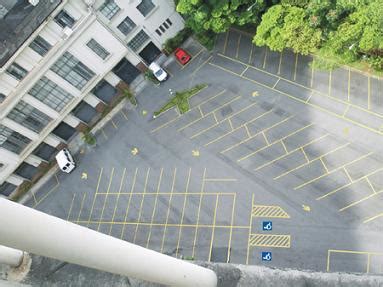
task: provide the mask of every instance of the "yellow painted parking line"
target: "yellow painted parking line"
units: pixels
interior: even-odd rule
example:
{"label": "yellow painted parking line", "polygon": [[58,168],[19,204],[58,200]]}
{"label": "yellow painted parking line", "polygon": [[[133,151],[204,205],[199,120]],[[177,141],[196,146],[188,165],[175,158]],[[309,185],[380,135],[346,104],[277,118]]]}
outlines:
{"label": "yellow painted parking line", "polygon": [[[131,188],[131,192],[129,196],[127,207],[125,211],[124,221],[122,222],[126,222],[127,220],[129,210],[132,197],[133,192],[135,188],[136,181],[138,170],[138,168],[136,168],[135,171],[133,178],[133,180]],[[120,239],[123,239],[123,237],[125,233],[125,227],[126,225],[124,224],[121,230]]]}
{"label": "yellow painted parking line", "polygon": [[[112,222],[114,222],[116,212],[120,197],[123,185],[124,185],[126,170],[126,168],[123,169],[123,173],[122,175],[118,192],[114,209],[112,217]],[[109,235],[111,234],[113,225],[110,225],[109,234]]]}
{"label": "yellow painted parking line", "polygon": [[[202,49],[198,51],[195,55],[192,55],[192,57],[185,65],[181,65],[181,70],[185,68],[202,53],[205,49],[203,47]],[[177,63],[179,62],[177,61],[176,61]]]}
{"label": "yellow painted parking line", "polygon": [[252,207],[252,217],[272,218],[290,218],[289,214],[281,207],[276,205],[255,205],[255,203]]}
{"label": "yellow painted parking line", "polygon": [[[228,118],[228,121],[231,129],[233,132],[234,128],[233,123],[232,124],[231,118]],[[207,145],[206,143],[205,146]]]}
{"label": "yellow painted parking line", "polygon": [[[294,190],[297,190],[322,178],[339,170],[341,170],[345,167],[358,161],[368,156],[374,153],[372,152],[370,152],[351,161],[346,164],[343,165],[332,170],[328,173],[323,174],[304,183],[294,188]],[[316,160],[318,159],[317,157]],[[355,182],[357,181],[352,181]]]}
{"label": "yellow painted parking line", "polygon": [[294,71],[293,80],[296,81],[297,68],[298,62],[298,55],[296,52],[295,57],[295,62]]}
{"label": "yellow painted parking line", "polygon": [[[252,68],[256,70],[281,79],[285,81],[306,89],[316,93],[320,95],[330,99],[336,102],[346,104],[344,105],[349,105],[354,108],[358,109],[367,113],[383,119],[383,114],[380,114],[344,100],[338,98],[331,95],[331,85],[332,71],[329,72],[329,90],[327,94],[310,88],[303,85],[297,82],[278,76],[277,75],[248,64],[237,59],[229,57],[225,55],[218,53],[217,55],[219,56]],[[255,83],[269,89],[274,90],[286,96],[295,100],[306,104],[324,111],[326,111],[326,109],[311,103],[307,103],[303,100],[295,97],[285,92],[280,91],[273,88],[255,80],[246,77],[220,66],[212,63],[208,63],[211,65],[218,68],[242,78]],[[347,118],[345,119],[352,122],[356,124],[367,129],[370,128],[367,126]],[[333,112],[327,111],[327,113],[331,114],[339,118],[343,118],[340,115]]]}
{"label": "yellow painted parking line", "polygon": [[[147,196],[153,196],[157,195],[157,192],[145,192],[147,193],[141,192],[132,192],[134,193],[128,192],[123,192],[119,193],[115,192],[111,192],[107,193],[98,193],[98,195],[103,195],[107,194],[112,195],[118,195],[118,194],[126,196],[127,195],[131,195],[137,196],[145,194]],[[222,196],[223,195],[233,196],[235,193],[225,192],[203,192],[203,195],[209,195],[213,196],[218,195]],[[185,193],[183,192],[161,192],[160,195],[172,195],[170,194],[177,195],[185,195]],[[188,195],[201,195],[201,192],[188,192]],[[226,182],[223,180],[219,182]]]}
{"label": "yellow painted parking line", "polygon": [[[168,207],[166,218],[166,221],[163,234],[161,246],[160,252],[163,253],[163,251],[165,240],[168,224],[169,216],[171,208],[171,203],[173,195],[175,183],[177,171],[177,168],[174,168],[173,179],[172,183],[171,192],[168,203],[169,206]],[[194,258],[194,255],[193,256]]]}
{"label": "yellow painted parking line", "polygon": [[94,207],[98,192],[101,179],[103,171],[103,168],[101,168],[100,171],[97,183],[96,190],[94,195],[93,200],[91,207],[91,208],[88,219],[87,225],[88,227],[93,213]]}
{"label": "yellow painted parking line", "polygon": [[203,195],[204,191],[205,183],[206,172],[206,168],[204,168],[203,176],[202,178],[201,191],[199,201],[198,211],[197,216],[197,221],[195,233],[193,244],[192,252],[192,256],[194,259],[195,255],[195,250],[197,239],[199,225],[199,221],[201,208]]}
{"label": "yellow painted parking line", "polygon": [[238,57],[238,55],[240,44],[242,34],[239,34],[238,41],[237,42],[236,57],[237,59]]}
{"label": "yellow painted parking line", "polygon": [[264,131],[261,132],[261,133],[264,138],[265,141],[267,145],[270,145],[270,143],[267,138]]}
{"label": "yellow painted parking line", "polygon": [[306,153],[307,152],[305,152],[303,147],[300,147],[300,149],[304,156],[307,162],[309,162],[310,161]]}
{"label": "yellow painted parking line", "polygon": [[[243,124],[236,128],[233,128],[232,131],[229,132],[216,138],[213,140],[205,144],[204,146],[207,146],[218,141],[228,135],[240,129],[245,127],[245,125],[253,121],[256,118],[253,118],[253,119]],[[253,103],[248,106],[244,108],[239,111],[236,112],[226,119],[228,119],[231,123],[231,118],[252,107],[258,103]]]}
{"label": "yellow painted parking line", "polygon": [[[187,195],[189,188],[190,181],[192,169],[190,167],[189,169],[188,176],[187,178],[185,192],[185,196],[184,198],[182,211],[181,218],[181,222],[180,220],[181,225],[183,224],[185,211],[187,199]],[[178,237],[176,251],[176,256],[174,257],[178,258],[178,254],[180,245],[180,241],[182,232],[182,227],[179,228]]]}
{"label": "yellow painted parking line", "polygon": [[369,179],[370,178],[366,178],[366,180],[369,185],[371,189],[374,193],[377,193],[374,187]]}
{"label": "yellow painted parking line", "polygon": [[328,273],[330,270],[331,253],[346,254],[363,255],[367,255],[366,269],[366,273],[369,273],[370,269],[370,264],[371,256],[383,256],[383,253],[379,252],[368,252],[362,251],[344,250],[338,250],[330,249],[328,250],[327,261],[327,267],[326,269]]}
{"label": "yellow painted parking line", "polygon": [[211,256],[212,250],[214,239],[215,232],[216,218],[217,211],[218,205],[218,201],[219,197],[217,194],[216,199],[214,211],[213,220],[212,234],[210,242],[210,246],[208,258],[208,262],[212,261],[211,260]]}
{"label": "yellow painted parking line", "polygon": [[73,205],[76,195],[74,192],[72,199],[68,213],[67,218],[66,220],[69,221],[71,214]]}
{"label": "yellow painted parking line", "polygon": [[369,199],[373,197],[382,193],[383,193],[383,190],[380,190],[380,191],[372,193],[372,194],[361,199],[351,203],[351,204],[348,205],[343,207],[344,208],[340,208],[339,211],[340,212],[344,211],[352,207]]}
{"label": "yellow painted parking line", "polygon": [[[250,212],[249,221],[249,229],[248,238],[247,249],[246,262],[247,266],[249,263],[250,247],[250,237],[252,233],[252,226],[253,214],[254,213]],[[252,205],[252,209],[254,205],[254,194],[253,192],[251,201]]]}
{"label": "yellow painted parking line", "polygon": [[350,105],[347,105],[342,115],[343,118],[346,118],[346,116],[350,108]]}
{"label": "yellow painted parking line", "polygon": [[290,235],[286,235],[266,234],[251,234],[250,239],[250,246],[255,247],[262,247],[283,248],[290,248],[290,243],[291,239]]}
{"label": "yellow painted parking line", "polygon": [[248,66],[246,67],[245,68],[240,74],[240,76],[243,76],[244,72],[245,74],[246,72],[247,71],[249,67]]}
{"label": "yellow painted parking line", "polygon": [[84,192],[80,207],[79,213],[77,217],[77,221],[79,221],[81,216],[82,211],[85,199],[87,194],[85,193]]}
{"label": "yellow painted parking line", "polygon": [[204,117],[204,114],[200,106],[198,106],[198,109],[201,115],[201,117]]}
{"label": "yellow painted parking line", "polygon": [[223,52],[221,53],[225,54],[226,52],[227,45],[229,33],[229,29],[226,33],[225,42],[224,41]]}
{"label": "yellow painted parking line", "polygon": [[367,223],[374,220],[379,218],[382,217],[383,217],[383,213],[379,213],[381,214],[378,214],[374,216],[368,218],[363,221],[363,223]]}
{"label": "yellow painted parking line", "polygon": [[115,129],[119,129],[118,128],[116,124],[112,119],[111,122],[111,123]]}
{"label": "yellow painted parking line", "polygon": [[[248,124],[255,121],[260,118],[274,111],[272,109],[260,115],[245,123],[235,129],[236,130],[240,129],[241,128],[245,128],[248,138],[237,143],[221,151],[220,153],[224,153],[234,148],[239,145],[248,141],[258,135],[258,132],[256,135],[252,136],[251,136],[250,132],[247,127],[247,123]],[[224,136],[233,133],[233,131],[229,132]]]}
{"label": "yellow painted parking line", "polygon": [[275,89],[275,88],[278,84],[280,80],[280,79],[279,77],[275,83],[272,88]]}
{"label": "yellow painted parking line", "polygon": [[[256,171],[265,167],[289,155],[301,149],[302,149],[303,153],[304,151],[303,149],[308,146],[330,135],[328,133],[326,134],[321,136],[303,145],[302,146],[292,150],[285,154],[260,166],[255,169]],[[307,160],[308,163],[309,161],[309,159],[307,157],[306,153],[304,153]],[[309,126],[313,125],[314,124],[310,124]],[[282,141],[283,143],[283,140]]]}
{"label": "yellow painted parking line", "polygon": [[[240,162],[252,156],[276,143],[281,141],[280,139],[268,144],[266,143],[267,145],[252,152],[238,159],[237,158],[237,162]],[[289,120],[296,116],[289,116],[281,121],[263,130],[257,133],[253,136],[251,137],[254,137],[258,135],[263,132],[267,131]]]}
{"label": "yellow painted parking line", "polygon": [[251,46],[250,53],[248,61],[248,63],[252,63],[251,62],[253,51],[254,44],[252,42]]}
{"label": "yellow painted parking line", "polygon": [[214,57],[212,55],[210,56],[201,64],[193,71],[192,76],[193,76],[205,65]]}
{"label": "yellow painted parking line", "polygon": [[[147,188],[147,185],[149,177],[150,171],[150,166],[147,170],[145,180],[144,186],[143,193],[139,210],[138,218],[137,221],[139,222],[141,221],[141,217],[143,206],[144,201]],[[138,229],[138,225],[136,225],[134,236],[133,243],[135,243]]]}
{"label": "yellow painted parking line", "polygon": [[153,133],[156,132],[161,129],[167,126],[173,122],[177,120],[182,116],[179,115],[169,121],[152,130],[149,132]]}
{"label": "yellow painted parking line", "polygon": [[160,189],[163,173],[163,168],[161,168],[159,178],[155,195],[156,195],[155,198],[154,204],[152,212],[151,219],[150,223],[151,223],[149,230],[148,238],[147,239],[146,248],[150,247],[149,246],[150,241],[151,237],[152,228],[154,220],[154,218],[156,210],[158,199],[158,197]]}
{"label": "yellow painted parking line", "polygon": [[[195,123],[204,118],[205,118],[211,114],[211,112],[209,112],[202,117],[193,121],[182,127],[176,130],[179,132]],[[212,97],[208,99],[207,99],[198,105],[197,107],[200,106],[201,106],[206,103],[213,99],[218,97],[222,95],[222,94],[226,92],[226,89],[224,89],[224,90],[220,92]],[[196,107],[195,107],[191,109],[195,109]]]}
{"label": "yellow painted parking line", "polygon": [[381,169],[375,170],[375,171],[368,174],[362,177],[347,184],[337,188],[329,192],[324,195],[317,198],[316,199],[316,200],[320,200],[337,192],[347,187],[352,185],[353,184],[358,182],[382,170],[383,170],[383,168],[379,168]]}
{"label": "yellow painted parking line", "polygon": [[[232,238],[233,229],[231,226],[230,230],[228,246],[227,259],[226,263],[229,263],[230,259],[231,248],[231,244]],[[231,217],[230,225],[233,226],[234,220],[235,209],[236,199],[236,194],[234,194],[233,201]]]}
{"label": "yellow painted parking line", "polygon": [[101,128],[101,132],[105,139],[107,140],[108,138],[103,128]]}
{"label": "yellow painted parking line", "polygon": [[[106,196],[105,194],[104,202],[101,213],[100,217],[100,221],[102,221],[105,208],[108,196],[113,179],[114,173],[114,169],[113,167],[110,175],[109,183],[107,189]],[[99,223],[98,226],[97,231],[99,231],[100,225]]]}
{"label": "yellow painted parking line", "polygon": [[343,169],[346,175],[350,182],[353,182],[353,180],[346,168],[347,167],[343,167]]}
{"label": "yellow painted parking line", "polygon": [[121,113],[126,120],[128,121],[128,117],[126,113],[122,110],[121,109]]}
{"label": "yellow painted parking line", "polygon": [[38,202],[36,198],[35,194],[32,190],[31,193],[34,200],[34,206],[36,206]]}
{"label": "yellow painted parking line", "polygon": [[283,55],[283,51],[280,52],[280,57],[279,61],[277,74],[279,75],[281,71],[281,67]]}
{"label": "yellow painted parking line", "polygon": [[35,204],[33,206],[33,208],[35,208],[40,204],[53,192],[60,186],[60,182],[59,181],[56,173],[55,172],[54,177],[56,179],[56,183],[44,196],[43,195],[41,199],[37,201],[35,197],[35,195],[32,191],[33,198],[34,196]]}
{"label": "yellow painted parking line", "polygon": [[328,172],[329,174],[329,170],[326,165],[322,157],[319,159],[324,168],[327,174]]}
{"label": "yellow painted parking line", "polygon": [[[310,164],[315,161],[319,160],[320,161],[322,157],[324,157],[341,149],[346,147],[352,143],[347,143],[345,144],[344,144],[319,156],[315,158],[314,158],[308,162],[302,164],[298,166],[288,170],[279,175],[275,177],[274,176],[274,180],[277,180],[285,176]],[[326,175],[329,173],[325,173]],[[331,172],[333,172],[332,170]],[[321,176],[323,176],[322,174]]]}

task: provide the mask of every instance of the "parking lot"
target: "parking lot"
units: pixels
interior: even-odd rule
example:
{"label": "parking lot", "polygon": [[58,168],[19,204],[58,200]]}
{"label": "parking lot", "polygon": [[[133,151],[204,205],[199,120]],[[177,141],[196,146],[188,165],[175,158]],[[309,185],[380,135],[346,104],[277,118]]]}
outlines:
{"label": "parking lot", "polygon": [[[380,244],[383,219],[382,197],[383,186],[381,149],[383,118],[383,81],[342,67],[331,72],[314,70],[310,67],[311,57],[299,56],[289,52],[277,53],[251,44],[251,37],[243,32],[232,30],[217,37],[214,51],[210,53],[194,41],[188,48],[194,59],[185,67],[173,62],[167,68],[172,77],[160,87],[148,86],[139,97],[139,107],[136,111],[121,110],[97,136],[98,147],[86,149],[76,157],[80,166],[69,177],[59,173],[34,195],[29,205],[73,222],[99,231],[179,258],[248,264],[266,264],[270,266],[332,271],[383,273],[383,249]],[[208,86],[190,99],[190,111],[182,115],[174,108],[153,119],[152,115],[169,97],[169,88],[175,91],[206,82]],[[272,252],[272,261],[262,260],[262,252]],[[273,228],[265,230],[264,225],[270,222]],[[131,154],[135,147],[138,153]]]}

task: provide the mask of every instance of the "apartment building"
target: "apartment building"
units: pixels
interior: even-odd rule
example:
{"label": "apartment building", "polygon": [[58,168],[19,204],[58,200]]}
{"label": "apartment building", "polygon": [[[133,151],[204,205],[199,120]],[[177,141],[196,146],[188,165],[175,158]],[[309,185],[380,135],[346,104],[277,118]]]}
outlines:
{"label": "apartment building", "polygon": [[100,117],[100,112],[116,97],[118,85],[133,86],[143,80],[143,73],[151,62],[163,57],[161,49],[166,39],[175,35],[184,25],[181,16],[177,14],[172,0],[6,0],[0,0],[0,196],[11,196],[20,184],[34,180],[44,166],[53,159],[58,150],[62,148],[81,130],[92,123],[96,117]]}

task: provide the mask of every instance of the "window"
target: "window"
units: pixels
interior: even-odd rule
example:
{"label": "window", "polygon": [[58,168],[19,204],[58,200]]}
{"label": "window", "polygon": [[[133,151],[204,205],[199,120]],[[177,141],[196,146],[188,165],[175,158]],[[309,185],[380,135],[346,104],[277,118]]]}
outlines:
{"label": "window", "polygon": [[132,40],[128,43],[128,47],[132,49],[134,52],[138,51],[141,46],[149,39],[149,37],[142,29],[140,32],[136,34]]}
{"label": "window", "polygon": [[172,24],[172,23],[170,19],[168,19],[170,18],[166,19],[166,21],[169,25],[170,27]]}
{"label": "window", "polygon": [[3,102],[6,97],[3,93],[0,93],[0,104]]}
{"label": "window", "polygon": [[78,59],[68,52],[65,52],[55,63],[51,68],[51,70],[59,75],[71,84],[77,88],[81,90],[89,81],[89,80],[96,74],[92,71],[81,62]]}
{"label": "window", "polygon": [[63,10],[59,12],[54,19],[55,19],[55,22],[63,28],[68,27],[72,28],[75,22],[74,18],[73,18],[64,10]]}
{"label": "window", "polygon": [[155,6],[152,1],[153,0],[142,0],[140,4],[136,7],[145,18],[152,10],[153,10]]}
{"label": "window", "polygon": [[45,128],[52,119],[51,118],[32,106],[21,100],[10,112],[7,117],[24,126],[38,133]]}
{"label": "window", "polygon": [[169,28],[168,24],[165,22],[163,22],[163,26],[167,29]]}
{"label": "window", "polygon": [[101,58],[104,60],[111,54],[96,41],[93,39],[91,39],[87,44],[87,46]]}
{"label": "window", "polygon": [[117,27],[124,35],[128,35],[136,26],[136,24],[128,17],[126,17]]}
{"label": "window", "polygon": [[29,46],[32,49],[37,53],[42,56],[44,56],[50,50],[51,46],[47,41],[40,36],[37,36]]}
{"label": "window", "polygon": [[158,35],[159,36],[163,35],[162,34],[159,29],[156,29],[155,31]]}
{"label": "window", "polygon": [[120,7],[112,0],[106,0],[99,9],[100,13],[106,17],[107,19],[111,20],[118,11],[120,11]]}
{"label": "window", "polygon": [[4,148],[15,153],[20,154],[24,149],[31,141],[30,139],[6,127],[0,124],[0,147]]}
{"label": "window", "polygon": [[32,88],[28,93],[48,106],[58,112],[62,110],[74,97],[70,94],[64,90],[52,81],[45,77],[42,77]]}
{"label": "window", "polygon": [[28,72],[22,67],[16,63],[12,63],[8,68],[6,71],[9,74],[15,78],[20,81],[21,80],[26,76]]}

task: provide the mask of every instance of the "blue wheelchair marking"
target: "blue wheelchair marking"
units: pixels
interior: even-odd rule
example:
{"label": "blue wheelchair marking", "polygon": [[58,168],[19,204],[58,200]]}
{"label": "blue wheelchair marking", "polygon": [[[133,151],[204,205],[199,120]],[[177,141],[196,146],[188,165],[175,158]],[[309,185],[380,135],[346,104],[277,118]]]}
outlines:
{"label": "blue wheelchair marking", "polygon": [[270,221],[263,221],[262,226],[263,231],[271,231],[272,229],[272,222]]}
{"label": "blue wheelchair marking", "polygon": [[263,252],[261,253],[262,259],[262,261],[271,261],[272,259],[272,253],[270,252]]}

